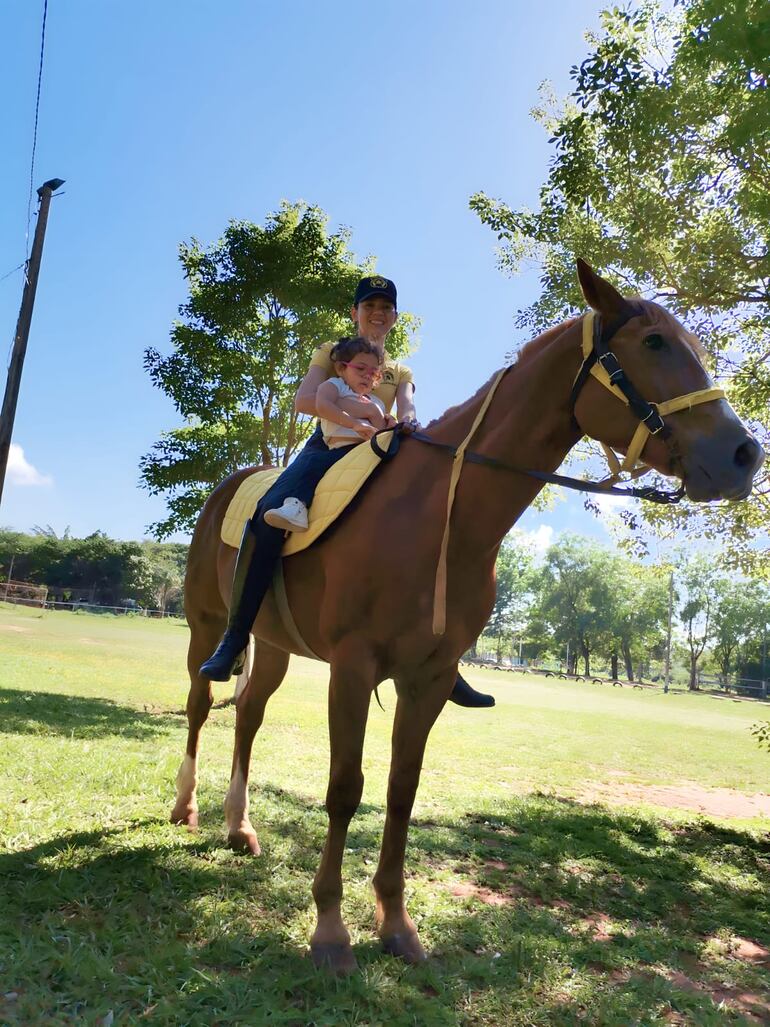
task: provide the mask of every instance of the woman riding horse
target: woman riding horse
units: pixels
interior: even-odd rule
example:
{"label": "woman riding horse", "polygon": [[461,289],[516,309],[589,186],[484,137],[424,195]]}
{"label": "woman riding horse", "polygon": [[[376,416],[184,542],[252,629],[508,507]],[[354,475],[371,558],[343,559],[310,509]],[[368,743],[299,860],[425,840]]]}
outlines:
{"label": "woman riding horse", "polygon": [[[274,516],[268,524],[264,515],[279,508],[289,496],[297,499],[299,520],[306,526],[306,507],[310,505],[317,486],[324,474],[346,453],[347,449],[328,449],[318,423],[315,431],[303,449],[262,498],[253,517],[245,525],[234,573],[227,629],[215,652],[200,668],[200,674],[211,680],[224,681],[243,667],[242,655],[248,644],[251,629],[263,599],[271,584],[284,542],[284,529],[297,530],[297,514],[291,523],[281,524]],[[397,290],[393,281],[377,275],[361,278],[354,296],[351,317],[357,326],[358,333],[366,338],[378,349],[385,363],[381,382],[374,390],[389,413],[395,403],[398,420],[416,426],[413,377],[409,368],[388,358],[385,351],[386,337],[397,321]],[[296,395],[295,408],[300,413],[316,416],[316,393],[320,385],[336,373],[330,355],[333,343],[328,343],[318,349]],[[489,707],[495,704],[494,697],[476,691],[458,674],[450,700],[464,707]],[[355,401],[349,401],[346,411],[353,416],[372,419],[372,403],[355,410]],[[376,428],[384,427],[384,422],[375,424]]]}

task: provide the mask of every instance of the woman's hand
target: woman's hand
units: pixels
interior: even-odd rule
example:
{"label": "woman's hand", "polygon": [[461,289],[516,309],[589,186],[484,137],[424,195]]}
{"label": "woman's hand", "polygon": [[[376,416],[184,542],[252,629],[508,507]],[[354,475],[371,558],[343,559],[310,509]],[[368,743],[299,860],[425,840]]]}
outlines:
{"label": "woman's hand", "polygon": [[419,430],[421,427],[420,423],[414,418],[406,418],[402,423],[401,429],[404,434],[410,434]]}
{"label": "woman's hand", "polygon": [[364,440],[369,440],[375,435],[376,431],[375,427],[368,421],[359,421],[354,425],[354,429],[359,436]]}

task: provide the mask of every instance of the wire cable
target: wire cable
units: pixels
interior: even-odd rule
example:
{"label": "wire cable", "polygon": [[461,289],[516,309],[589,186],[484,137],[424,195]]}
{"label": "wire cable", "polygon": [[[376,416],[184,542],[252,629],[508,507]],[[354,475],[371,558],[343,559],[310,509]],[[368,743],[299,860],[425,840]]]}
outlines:
{"label": "wire cable", "polygon": [[41,90],[43,67],[48,0],[44,0],[38,77],[32,150],[30,174],[30,183],[28,205],[28,213],[26,233],[26,246],[27,260],[29,257],[29,237],[34,186],[34,171]]}
{"label": "wire cable", "polygon": [[5,280],[17,271],[24,267],[27,261],[25,260],[1,277],[0,278],[0,282]]}

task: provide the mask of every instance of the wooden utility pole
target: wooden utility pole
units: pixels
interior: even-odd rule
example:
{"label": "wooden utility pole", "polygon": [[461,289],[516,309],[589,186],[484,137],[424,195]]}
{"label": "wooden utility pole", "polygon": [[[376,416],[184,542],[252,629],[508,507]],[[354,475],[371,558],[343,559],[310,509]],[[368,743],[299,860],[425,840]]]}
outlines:
{"label": "wooden utility pole", "polygon": [[38,217],[31,254],[26,266],[25,282],[7,379],[0,421],[0,501],[3,492],[21,377],[30,329],[48,215],[52,195],[64,182],[58,178],[45,183],[38,189],[39,203]]}

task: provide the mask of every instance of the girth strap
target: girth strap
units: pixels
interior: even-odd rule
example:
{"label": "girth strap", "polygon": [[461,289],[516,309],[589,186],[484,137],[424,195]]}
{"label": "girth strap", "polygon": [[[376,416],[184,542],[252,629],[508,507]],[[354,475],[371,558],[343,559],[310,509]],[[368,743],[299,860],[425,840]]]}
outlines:
{"label": "girth strap", "polygon": [[280,557],[277,562],[272,584],[277,607],[284,627],[291,640],[302,655],[309,658],[324,662],[305,642],[300,633],[290,609],[283,571],[283,561]]}

